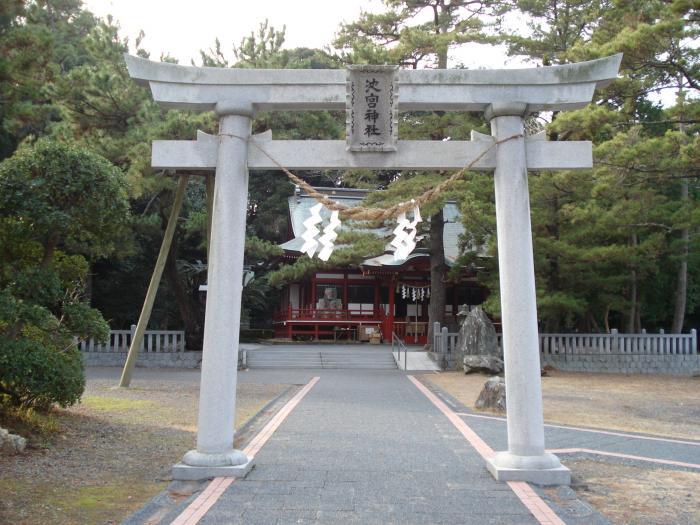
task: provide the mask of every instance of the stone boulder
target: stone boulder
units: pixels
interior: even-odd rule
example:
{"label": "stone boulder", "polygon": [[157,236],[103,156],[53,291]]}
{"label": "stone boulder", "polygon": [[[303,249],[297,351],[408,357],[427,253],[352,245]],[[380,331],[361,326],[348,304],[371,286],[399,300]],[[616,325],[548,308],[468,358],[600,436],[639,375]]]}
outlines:
{"label": "stone boulder", "polygon": [[489,378],[485,383],[484,386],[475,403],[475,408],[482,410],[490,410],[505,413],[506,411],[506,387],[504,378],[497,376]]}
{"label": "stone boulder", "polygon": [[0,428],[0,454],[11,455],[19,454],[25,451],[26,444],[26,439],[18,435],[9,433],[9,431],[1,427]]}
{"label": "stone boulder", "polygon": [[492,374],[498,374],[502,372],[504,368],[504,364],[502,359],[493,355],[468,355],[463,358],[463,368],[466,375],[473,372],[482,372]]}
{"label": "stone boulder", "polygon": [[497,343],[496,331],[493,324],[483,310],[478,306],[468,312],[463,309],[459,314],[466,316],[460,328],[457,345],[457,350],[461,358],[465,356],[495,356],[502,359],[503,354]]}

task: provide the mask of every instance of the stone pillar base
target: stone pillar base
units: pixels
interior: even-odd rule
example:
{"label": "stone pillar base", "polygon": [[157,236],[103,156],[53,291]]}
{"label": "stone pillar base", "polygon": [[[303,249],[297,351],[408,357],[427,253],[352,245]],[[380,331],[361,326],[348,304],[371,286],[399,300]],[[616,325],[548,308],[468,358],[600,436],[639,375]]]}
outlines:
{"label": "stone pillar base", "polygon": [[229,453],[217,454],[207,454],[199,452],[195,450],[191,450],[184,455],[182,462],[173,466],[172,471],[173,479],[187,481],[208,479],[216,477],[231,477],[238,478],[245,477],[254,465],[254,459],[247,456],[242,452],[238,450],[233,450]]}
{"label": "stone pillar base", "polygon": [[487,460],[487,468],[497,481],[525,481],[540,485],[569,485],[571,481],[571,474],[569,469],[561,464],[555,455],[548,453],[538,456],[519,456],[506,452],[499,452],[492,458]]}

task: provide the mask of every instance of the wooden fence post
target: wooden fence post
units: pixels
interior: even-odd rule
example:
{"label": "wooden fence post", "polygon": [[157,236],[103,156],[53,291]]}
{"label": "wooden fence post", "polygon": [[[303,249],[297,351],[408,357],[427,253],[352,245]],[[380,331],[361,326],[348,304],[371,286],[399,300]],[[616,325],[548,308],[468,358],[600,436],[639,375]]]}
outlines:
{"label": "wooden fence post", "polygon": [[119,383],[119,387],[128,387],[130,383],[142,341],[152,310],[155,298],[170,248],[183,201],[189,176],[181,174],[178,184],[174,200],[166,229],[159,253],[136,328],[133,334],[128,354]]}

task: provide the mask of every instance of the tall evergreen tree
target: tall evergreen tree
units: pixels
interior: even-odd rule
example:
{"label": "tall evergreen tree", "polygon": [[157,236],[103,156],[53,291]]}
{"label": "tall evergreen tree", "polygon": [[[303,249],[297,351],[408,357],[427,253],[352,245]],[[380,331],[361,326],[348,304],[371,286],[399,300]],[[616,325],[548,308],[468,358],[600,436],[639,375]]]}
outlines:
{"label": "tall evergreen tree", "polygon": [[[450,49],[465,43],[485,43],[493,41],[493,37],[487,34],[488,20],[494,21],[506,11],[506,2],[425,0],[385,0],[386,11],[378,14],[363,13],[356,22],[342,25],[334,43],[345,55],[346,60],[353,63],[387,63],[415,69],[426,67],[447,68]],[[444,257],[443,232],[444,226],[443,201],[434,203],[430,211],[429,237],[431,290],[429,309],[429,328],[428,341],[432,340],[432,328],[435,322],[445,323],[446,286],[447,268]],[[403,115],[398,132],[405,138],[426,138],[441,140],[458,137],[443,133],[446,129],[454,126],[455,116],[440,112]],[[401,173],[393,184],[400,188],[404,200],[411,197],[417,189],[432,187],[444,177],[445,173],[433,172],[428,175],[424,174],[412,181],[408,181],[415,174]]]}
{"label": "tall evergreen tree", "polygon": [[[692,213],[695,192],[683,189],[696,175],[696,147],[692,126],[693,102],[683,107],[690,131],[679,132],[678,108],[664,108],[650,100],[653,94],[679,85],[692,92],[697,86],[697,51],[690,43],[697,37],[697,13],[689,4],[681,2],[590,2],[548,0],[518,2],[531,21],[528,35],[507,35],[511,53],[523,54],[546,65],[601,57],[623,51],[622,78],[597,93],[595,103],[580,111],[553,115],[548,131],[551,140],[593,140],[596,166],[592,172],[541,173],[531,178],[532,207],[540,316],[545,330],[611,328],[611,324],[629,331],[639,331],[644,318],[651,324],[680,330],[682,323],[681,305],[687,297],[687,262],[692,260]],[[677,285],[668,277],[670,267],[678,267]],[[687,304],[692,308],[698,301],[691,297]]]}

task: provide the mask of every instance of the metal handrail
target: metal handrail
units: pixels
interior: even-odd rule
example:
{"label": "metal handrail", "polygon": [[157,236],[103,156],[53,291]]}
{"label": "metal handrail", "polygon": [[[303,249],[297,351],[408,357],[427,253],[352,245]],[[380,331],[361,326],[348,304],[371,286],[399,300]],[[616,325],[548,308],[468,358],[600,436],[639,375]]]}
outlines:
{"label": "metal handrail", "polygon": [[401,350],[403,347],[404,353],[404,370],[407,370],[407,348],[403,340],[394,332],[392,332],[392,355],[394,351],[395,343],[398,348],[397,355],[398,364],[400,364],[401,358]]}

